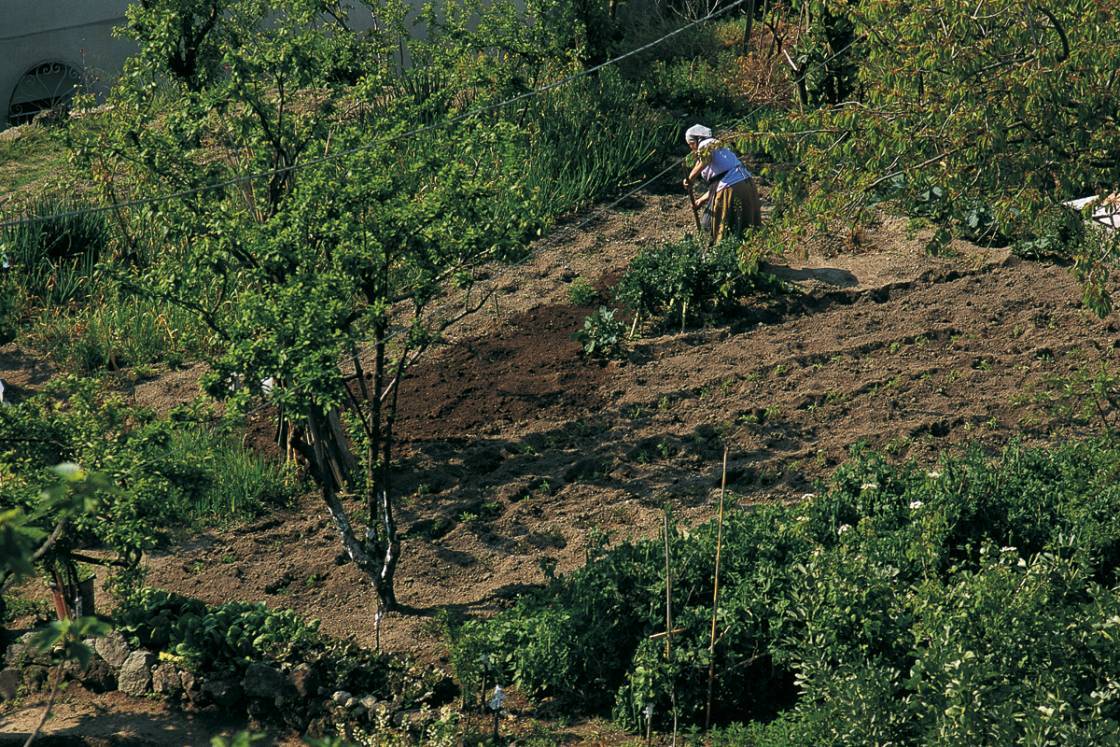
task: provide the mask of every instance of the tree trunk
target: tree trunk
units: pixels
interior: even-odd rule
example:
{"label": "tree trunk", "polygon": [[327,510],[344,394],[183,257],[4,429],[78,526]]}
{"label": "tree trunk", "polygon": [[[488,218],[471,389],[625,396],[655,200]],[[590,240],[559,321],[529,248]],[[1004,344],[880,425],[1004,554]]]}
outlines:
{"label": "tree trunk", "polygon": [[355,460],[345,438],[337,412],[312,411],[308,417],[308,444],[300,444],[300,450],[309,461],[313,478],[319,484],[321,495],[334,522],[347,555],[369,579],[378,599],[380,611],[393,611],[397,606],[393,582],[399,555],[399,541],[393,514],[387,474],[388,457],[392,455],[387,438],[381,437],[384,465],[376,471],[378,485],[368,487],[376,492],[377,514],[375,523],[369,525],[365,543],[360,539],[338,494],[349,486]]}
{"label": "tree trunk", "polygon": [[750,44],[756,8],[756,0],[750,0],[747,6],[743,41],[742,48],[742,55],[745,56],[750,52]]}

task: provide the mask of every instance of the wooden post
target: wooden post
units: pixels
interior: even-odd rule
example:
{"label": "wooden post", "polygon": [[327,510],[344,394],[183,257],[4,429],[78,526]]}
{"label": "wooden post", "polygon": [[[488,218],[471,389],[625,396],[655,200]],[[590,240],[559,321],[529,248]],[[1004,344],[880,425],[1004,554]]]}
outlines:
{"label": "wooden post", "polygon": [[705,733],[710,729],[713,692],[715,662],[714,657],[717,629],[717,618],[719,595],[719,580],[726,485],[728,449],[725,445],[723,458],[721,484],[717,525],[717,539],[715,561],[709,657],[708,683],[705,722]]}

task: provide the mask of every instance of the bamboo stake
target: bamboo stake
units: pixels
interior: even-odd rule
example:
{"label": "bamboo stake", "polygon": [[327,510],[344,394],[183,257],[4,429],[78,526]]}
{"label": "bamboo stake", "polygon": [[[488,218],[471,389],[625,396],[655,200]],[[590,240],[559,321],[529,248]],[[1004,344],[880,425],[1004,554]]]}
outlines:
{"label": "bamboo stake", "polygon": [[694,195],[691,183],[689,183],[687,190],[688,200],[694,219],[698,238],[703,232],[699,215],[698,209],[695,203]]}
{"label": "bamboo stake", "polygon": [[671,653],[671,641],[673,628],[672,617],[672,588],[670,546],[670,527],[668,509],[663,516],[663,525],[666,591],[666,636],[665,651],[670,673],[670,691],[673,720],[672,745],[676,747],[678,724],[677,701]]}
{"label": "bamboo stake", "polygon": [[714,656],[717,632],[717,617],[719,594],[719,580],[726,485],[728,449],[725,445],[723,458],[720,495],[717,528],[717,540],[715,560],[710,644],[709,649],[709,663],[707,697],[705,721],[705,733],[710,727],[712,704],[715,661]]}

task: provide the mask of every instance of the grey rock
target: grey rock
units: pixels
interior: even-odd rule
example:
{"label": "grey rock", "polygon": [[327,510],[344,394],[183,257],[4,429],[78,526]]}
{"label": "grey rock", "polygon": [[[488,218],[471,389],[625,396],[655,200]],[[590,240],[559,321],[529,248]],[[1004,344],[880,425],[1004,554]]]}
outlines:
{"label": "grey rock", "polygon": [[377,698],[371,695],[367,695],[362,697],[359,701],[366,711],[372,714],[376,710],[378,703]]}
{"label": "grey rock", "polygon": [[215,680],[207,680],[202,686],[202,692],[217,705],[224,708],[231,708],[240,701],[243,693],[239,685],[235,682],[227,680],[219,679]]}
{"label": "grey rock", "polygon": [[343,704],[352,697],[351,693],[341,690],[333,693],[330,699],[335,703],[341,705]]}
{"label": "grey rock", "polygon": [[352,696],[347,698],[343,706],[347,709],[351,709],[355,708],[358,704],[358,699]]}
{"label": "grey rock", "polygon": [[10,667],[0,671],[0,701],[9,700],[13,699],[17,694],[22,679],[18,670]]}
{"label": "grey rock", "polygon": [[85,668],[75,667],[72,676],[80,681],[88,690],[98,693],[108,692],[117,689],[117,671],[106,662],[94,656]]}
{"label": "grey rock", "polygon": [[31,643],[36,634],[35,630],[22,635],[6,649],[4,660],[5,666],[20,667],[32,664],[50,666],[52,662],[48,651],[40,651]]}
{"label": "grey rock", "polygon": [[116,631],[112,631],[108,634],[95,640],[93,647],[97,654],[107,663],[111,666],[118,669],[124,665],[130,654],[129,648],[122,634]]}
{"label": "grey rock", "polygon": [[242,686],[247,697],[255,698],[272,698],[282,695],[289,687],[288,679],[282,672],[266,664],[254,662],[247,667],[246,672],[242,680]]}
{"label": "grey rock", "polygon": [[28,648],[26,644],[15,642],[8,646],[3,659],[3,663],[10,667],[15,667],[23,664]]}
{"label": "grey rock", "polygon": [[185,700],[192,705],[199,705],[204,699],[201,692],[201,682],[196,678],[194,674],[188,671],[179,671],[179,675],[183,690]]}
{"label": "grey rock", "polygon": [[49,671],[48,667],[41,665],[31,665],[23,669],[23,681],[27,689],[34,691],[40,690],[46,684],[49,675]]}
{"label": "grey rock", "polygon": [[121,667],[118,676],[118,689],[122,692],[135,696],[141,696],[147,693],[151,688],[152,678],[151,668],[156,659],[152,653],[144,650],[138,650],[129,655]]}
{"label": "grey rock", "polygon": [[166,695],[176,695],[184,689],[181,677],[176,667],[172,664],[168,662],[164,662],[157,665],[152,672],[152,688],[155,693]]}

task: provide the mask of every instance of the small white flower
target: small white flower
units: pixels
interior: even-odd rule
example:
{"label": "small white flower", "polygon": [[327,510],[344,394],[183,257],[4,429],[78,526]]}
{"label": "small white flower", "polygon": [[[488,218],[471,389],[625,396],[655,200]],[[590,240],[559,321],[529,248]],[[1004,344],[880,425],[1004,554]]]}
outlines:
{"label": "small white flower", "polygon": [[915,510],[919,509],[925,504],[920,500],[914,500],[910,502],[909,507],[911,510]]}
{"label": "small white flower", "polygon": [[838,535],[842,535],[851,529],[851,525],[847,524],[842,524],[838,529]]}
{"label": "small white flower", "polygon": [[942,472],[937,470],[933,470],[926,473],[928,478],[933,479],[937,479],[942,476]]}
{"label": "small white flower", "polygon": [[814,493],[806,493],[801,496],[801,501],[808,501],[814,499],[817,495]]}
{"label": "small white flower", "polygon": [[861,490],[875,490],[879,487],[877,483],[873,482],[866,482],[861,485]]}
{"label": "small white flower", "polygon": [[1016,552],[1017,548],[1013,546],[1005,546],[1000,549],[1000,553],[1005,553]]}

